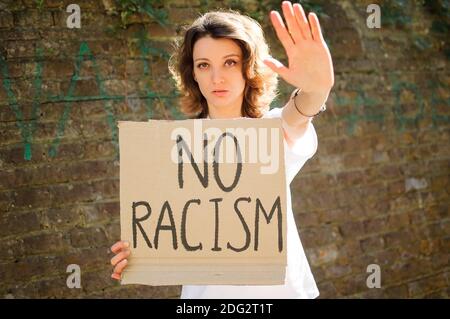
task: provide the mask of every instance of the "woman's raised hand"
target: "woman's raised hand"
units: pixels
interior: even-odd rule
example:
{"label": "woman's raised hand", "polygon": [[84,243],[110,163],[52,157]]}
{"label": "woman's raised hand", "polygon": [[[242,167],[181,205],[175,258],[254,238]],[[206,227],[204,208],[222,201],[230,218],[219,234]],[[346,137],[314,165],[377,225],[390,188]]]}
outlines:
{"label": "woman's raised hand", "polygon": [[270,17],[278,38],[282,44],[287,54],[289,66],[287,67],[277,60],[271,57],[264,60],[264,63],[283,78],[287,82],[295,87],[302,89],[302,91],[314,93],[319,92],[329,92],[334,84],[334,75],[332,59],[328,48],[323,38],[318,18],[315,13],[310,12],[307,19],[304,11],[301,5],[297,3],[293,4],[288,1],[283,1],[282,5],[282,9],[287,26],[286,27],[280,15],[277,11],[271,11]]}

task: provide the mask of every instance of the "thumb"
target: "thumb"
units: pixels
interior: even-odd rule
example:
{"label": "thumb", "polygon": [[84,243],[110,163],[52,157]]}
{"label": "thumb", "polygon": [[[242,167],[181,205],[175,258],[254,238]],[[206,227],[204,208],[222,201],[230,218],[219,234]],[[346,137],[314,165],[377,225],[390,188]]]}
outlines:
{"label": "thumb", "polygon": [[278,74],[283,75],[287,70],[287,68],[279,61],[269,56],[263,60],[264,64],[266,65],[272,70]]}

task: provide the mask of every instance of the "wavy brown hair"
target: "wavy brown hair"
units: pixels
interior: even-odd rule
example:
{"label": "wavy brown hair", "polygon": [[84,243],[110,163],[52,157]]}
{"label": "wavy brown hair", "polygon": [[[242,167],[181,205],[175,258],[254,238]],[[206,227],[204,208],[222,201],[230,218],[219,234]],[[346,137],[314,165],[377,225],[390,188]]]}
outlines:
{"label": "wavy brown hair", "polygon": [[264,37],[263,31],[260,25],[256,20],[232,10],[225,11],[221,10],[207,13],[199,17],[189,26],[185,30],[184,39],[175,42],[175,50],[169,61],[169,69],[176,82],[177,88],[181,92],[180,103],[181,111],[190,118],[206,118],[208,114],[207,102],[193,77],[193,50],[195,42],[203,37],[209,36],[213,38],[226,38],[235,41],[241,49],[243,56],[243,65],[242,69],[245,85],[243,102],[241,112],[245,117],[260,118],[269,108],[270,104],[277,94],[277,87],[278,81],[277,74],[263,63],[263,59],[269,55],[269,48]]}

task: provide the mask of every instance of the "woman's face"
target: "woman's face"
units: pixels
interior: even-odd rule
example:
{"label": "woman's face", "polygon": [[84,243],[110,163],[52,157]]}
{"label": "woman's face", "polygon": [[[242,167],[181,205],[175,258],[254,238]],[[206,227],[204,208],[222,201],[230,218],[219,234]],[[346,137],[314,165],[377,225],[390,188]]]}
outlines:
{"label": "woman's face", "polygon": [[193,53],[194,78],[198,84],[201,92],[208,104],[209,114],[214,118],[237,117],[241,116],[241,109],[245,86],[245,82],[242,72],[242,53],[239,45],[232,40],[224,38],[214,39],[208,36],[200,39],[194,44]]}

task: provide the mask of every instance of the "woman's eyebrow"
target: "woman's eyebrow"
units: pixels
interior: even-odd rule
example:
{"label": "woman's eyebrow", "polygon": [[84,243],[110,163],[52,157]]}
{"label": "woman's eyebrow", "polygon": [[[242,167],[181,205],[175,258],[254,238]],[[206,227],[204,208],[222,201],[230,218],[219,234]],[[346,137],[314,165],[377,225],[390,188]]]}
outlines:
{"label": "woman's eyebrow", "polygon": [[[222,59],[223,59],[233,56],[240,57],[240,55],[238,54],[228,54],[230,55],[223,56]],[[194,62],[198,60],[205,60],[209,61],[209,59],[205,58],[198,58],[194,60]]]}

